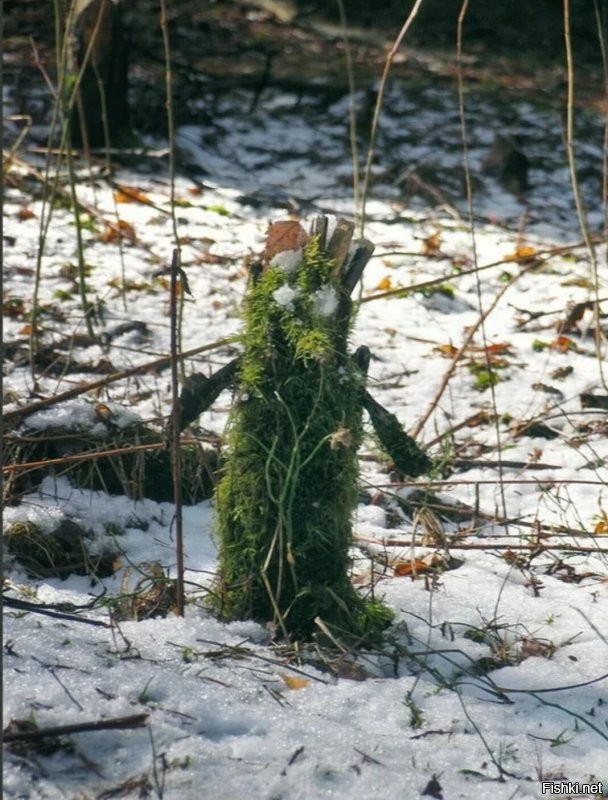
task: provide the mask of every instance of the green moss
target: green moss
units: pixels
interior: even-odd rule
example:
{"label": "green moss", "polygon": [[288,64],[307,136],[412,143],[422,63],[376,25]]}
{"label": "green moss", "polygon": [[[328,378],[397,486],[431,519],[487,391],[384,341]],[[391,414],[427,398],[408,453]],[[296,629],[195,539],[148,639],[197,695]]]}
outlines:
{"label": "green moss", "polygon": [[212,204],[207,207],[207,210],[213,212],[217,213],[218,215],[227,217],[230,216],[230,212],[223,206],[218,204]]}
{"label": "green moss", "polygon": [[440,284],[422,289],[416,291],[424,297],[427,298],[437,295],[443,296],[451,300],[455,299],[455,290],[453,286],[449,284]]}
{"label": "green moss", "polygon": [[497,370],[504,369],[506,365],[496,364],[489,368],[486,363],[480,362],[475,362],[469,365],[469,370],[475,377],[473,386],[477,391],[482,392],[498,383],[502,380]]}
{"label": "green moss", "polygon": [[[333,343],[339,340],[335,316],[322,316],[315,311],[314,291],[332,284],[335,264],[321,252],[316,239],[312,239],[295,274],[288,274],[280,267],[267,268],[250,290],[245,303],[244,350],[237,382],[238,393],[228,429],[228,456],[216,496],[220,542],[220,572],[217,599],[219,613],[226,619],[249,618],[278,625],[283,633],[295,638],[308,637],[316,630],[316,616],[341,634],[377,640],[380,631],[390,622],[391,612],[381,604],[366,602],[350,584],[348,551],[352,540],[351,517],[357,503],[357,451],[362,435],[361,375],[346,353],[334,351]],[[283,296],[275,294],[285,286]]]}
{"label": "green moss", "polygon": [[482,392],[495,385],[500,381],[500,377],[494,370],[485,368],[475,372],[475,376],[474,387],[477,391]]}
{"label": "green moss", "polygon": [[74,292],[58,289],[53,292],[54,299],[61,300],[71,300],[74,296]]}

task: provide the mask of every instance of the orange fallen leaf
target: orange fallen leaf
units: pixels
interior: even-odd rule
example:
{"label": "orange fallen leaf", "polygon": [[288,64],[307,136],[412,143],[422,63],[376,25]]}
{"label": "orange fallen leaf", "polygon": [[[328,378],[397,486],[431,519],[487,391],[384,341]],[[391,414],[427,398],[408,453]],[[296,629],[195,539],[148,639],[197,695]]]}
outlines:
{"label": "orange fallen leaf", "polygon": [[17,214],[18,220],[25,221],[34,218],[35,216],[34,212],[30,208],[22,207]]}
{"label": "orange fallen leaf", "polygon": [[594,527],[594,534],[600,535],[604,534],[608,534],[608,520],[599,520]]}
{"label": "orange fallen leaf", "polygon": [[400,562],[394,565],[394,576],[399,577],[416,576],[417,574],[432,571],[434,564],[421,559],[412,560]]}
{"label": "orange fallen leaf", "polygon": [[491,367],[499,368],[503,368],[508,367],[509,363],[506,359],[502,358],[492,355],[490,355],[487,360],[487,364]]}
{"label": "orange fallen leaf", "polygon": [[124,220],[120,220],[116,223],[110,224],[106,223],[103,232],[98,236],[99,242],[115,244],[124,238],[133,243],[137,243],[137,239],[134,226]]}
{"label": "orange fallen leaf", "polygon": [[433,348],[434,351],[440,353],[443,357],[452,358],[458,353],[458,348],[451,344],[445,344],[439,345]]}
{"label": "orange fallen leaf", "polygon": [[390,290],[392,286],[391,276],[385,276],[381,280],[376,287],[377,290],[383,291]]}
{"label": "orange fallen leaf", "polygon": [[467,427],[476,427],[488,424],[492,421],[492,417],[490,415],[487,411],[479,411],[467,419],[466,422]]}
{"label": "orange fallen leaf", "polygon": [[536,255],[537,249],[531,246],[522,245],[517,247],[514,253],[506,256],[504,260],[509,262],[526,260]]}
{"label": "orange fallen leaf", "polygon": [[492,344],[487,346],[486,351],[490,354],[506,354],[511,351],[511,347],[510,343],[503,342]]}
{"label": "orange fallen leaf", "polygon": [[106,404],[102,403],[95,404],[94,410],[96,415],[101,421],[108,422],[113,416],[113,411]]}
{"label": "orange fallen leaf", "polygon": [[300,690],[305,688],[309,685],[310,681],[307,679],[301,678],[286,674],[281,674],[280,676],[287,688],[291,690]]}
{"label": "orange fallen leaf", "polygon": [[555,350],[561,353],[566,353],[572,350],[576,350],[576,345],[574,341],[570,338],[566,336],[559,336],[549,344],[550,349]]}
{"label": "orange fallen leaf", "polygon": [[152,201],[141,191],[134,187],[120,186],[114,193],[114,199],[116,203],[125,203],[140,202],[148,205],[152,205]]}
{"label": "orange fallen leaf", "polygon": [[436,256],[440,254],[440,250],[442,238],[440,230],[423,239],[423,243],[422,252],[424,256],[431,257]]}

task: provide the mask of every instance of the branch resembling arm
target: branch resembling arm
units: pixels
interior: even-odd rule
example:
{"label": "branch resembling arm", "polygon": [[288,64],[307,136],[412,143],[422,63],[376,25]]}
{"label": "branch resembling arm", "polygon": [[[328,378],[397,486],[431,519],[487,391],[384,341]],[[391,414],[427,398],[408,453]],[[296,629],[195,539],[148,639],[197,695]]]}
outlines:
{"label": "branch resembling arm", "polygon": [[[411,477],[416,477],[429,472],[433,465],[429,457],[422,451],[413,438],[406,433],[396,416],[390,412],[374,399],[364,387],[362,394],[362,404],[369,416],[377,436],[383,449],[390,457],[399,471]],[[353,360],[363,376],[367,376],[370,359],[370,349],[366,346],[360,346],[353,355]]]}
{"label": "branch resembling arm", "polygon": [[[183,386],[179,399],[179,427],[181,431],[212,405],[223,390],[229,388],[234,383],[240,359],[235,358],[208,378],[201,373],[196,373],[188,377]],[[170,420],[164,432],[170,431]]]}

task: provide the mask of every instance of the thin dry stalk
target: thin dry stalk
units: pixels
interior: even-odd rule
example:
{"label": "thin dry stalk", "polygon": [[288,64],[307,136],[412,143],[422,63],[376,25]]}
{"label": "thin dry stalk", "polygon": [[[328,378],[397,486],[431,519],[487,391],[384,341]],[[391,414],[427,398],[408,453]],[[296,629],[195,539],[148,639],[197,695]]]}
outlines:
{"label": "thin dry stalk", "polygon": [[[69,117],[77,98],[86,67],[90,59],[100,22],[99,18],[82,65],[76,75],[68,97],[66,93],[71,38],[67,35],[73,24],[76,7],[74,2],[70,3],[65,20],[63,14],[63,4],[58,0],[54,0],[53,6],[56,48],[57,89],[50,89],[54,99],[53,115],[48,136],[49,145],[43,180],[45,191],[41,213],[32,302],[30,342],[30,368],[32,380],[36,386],[35,363],[38,347],[38,314],[39,294],[42,275],[42,261],[53,211],[52,205],[58,191],[62,159],[67,158],[70,188],[69,194],[73,207],[78,243],[79,287],[83,313],[89,336],[93,337],[93,332],[89,305],[86,298],[85,269],[81,226],[79,217],[80,207],[76,194],[74,169],[69,130]],[[61,134],[52,185],[50,179],[52,156],[51,145],[61,119]],[[45,81],[49,84],[48,75],[42,66],[32,39],[35,58]]]}
{"label": "thin dry stalk", "polygon": [[162,450],[166,445],[162,442],[135,445],[130,445],[126,447],[92,451],[72,455],[68,455],[52,459],[45,459],[37,461],[18,463],[2,466],[2,475],[9,475],[42,468],[46,469],[50,467],[61,466],[65,466],[90,460],[95,460],[104,457],[114,457],[137,452],[141,452],[157,450]]}
{"label": "thin dry stalk", "polygon": [[3,731],[3,742],[8,743],[29,740],[37,740],[47,737],[55,737],[84,732],[93,732],[103,730],[121,730],[137,728],[144,726],[150,714],[144,713],[130,716],[96,720],[95,721],[42,728],[33,727],[25,729],[7,730]]}
{"label": "thin dry stalk", "polygon": [[[504,485],[535,485],[542,487],[550,482],[553,485],[565,484],[596,485],[606,486],[606,481],[602,480],[591,480],[571,479],[569,478],[561,480],[551,477],[550,481],[544,481],[541,479],[503,479]],[[451,487],[455,485],[469,486],[486,485],[495,485],[496,481],[493,479],[445,479],[439,480],[431,479],[425,480],[424,487]],[[379,489],[384,488],[394,489],[396,487],[409,487],[411,486],[420,487],[420,481],[416,480],[411,481],[393,482],[385,484],[377,483],[373,483],[373,488]]]}
{"label": "thin dry stalk", "polygon": [[361,198],[360,223],[360,236],[364,235],[366,205],[371,175],[371,169],[375,152],[374,148],[378,125],[389,75],[394,58],[406,34],[417,15],[423,0],[416,1],[386,57],[379,86],[378,96],[376,101],[372,123],[365,167],[364,181]]}
{"label": "thin dry stalk", "polygon": [[522,270],[519,274],[511,278],[510,281],[501,288],[489,306],[481,314],[474,326],[469,329],[462,345],[452,358],[450,365],[445,373],[441,383],[430,404],[423,416],[414,427],[410,434],[415,438],[417,438],[428,420],[436,408],[456,368],[457,364],[471,343],[475,335],[485,320],[496,307],[506,292],[520,276],[524,274],[526,270]]}
{"label": "thin dry stalk", "polygon": [[[175,247],[172,258],[170,287],[171,365],[172,421],[170,443],[174,503],[175,507],[174,515],[176,535],[176,610],[179,616],[183,616],[185,604],[184,581],[183,515],[181,471],[180,426],[179,381],[178,370],[181,369],[181,378],[185,380],[184,362],[178,356],[181,351],[181,335],[184,305],[185,277],[181,271],[180,243],[175,210],[175,183],[176,171],[175,148],[175,126],[173,112],[171,57],[166,0],[160,0],[161,15],[160,19],[165,63],[165,83],[169,152],[170,208]],[[178,275],[180,276],[179,287],[179,308],[178,305]]]}
{"label": "thin dry stalk", "polygon": [[606,253],[608,257],[608,56],[604,32],[605,28],[605,19],[603,19],[598,5],[598,1],[594,0],[594,9],[598,34],[598,41],[601,53],[604,90],[604,134],[602,168],[602,200],[604,227],[604,244],[606,248]]}
{"label": "thin dry stalk", "polygon": [[172,406],[172,420],[170,442],[172,480],[175,510],[174,515],[176,535],[176,608],[179,616],[183,616],[185,603],[184,586],[183,514],[182,491],[180,435],[180,415],[178,365],[179,344],[178,339],[177,302],[179,265],[179,252],[174,249],[171,267],[170,298],[171,358],[171,384]]}
{"label": "thin dry stalk", "polygon": [[[468,8],[469,0],[463,0],[457,24],[457,62],[458,96],[459,111],[467,203],[476,285],[477,303],[480,315],[479,328],[482,339],[487,372],[491,374],[492,368],[486,334],[485,321],[488,315],[484,313],[480,278],[478,268],[477,244],[473,203],[473,194],[468,151],[468,139],[464,98],[464,84],[462,58],[462,40],[463,26]],[[495,385],[490,381],[490,389],[494,423],[493,421],[498,455],[498,469],[501,504],[503,508],[503,514],[506,518],[506,499],[502,482],[503,474],[503,467],[501,461],[501,437],[497,407]]]}
{"label": "thin dry stalk", "polygon": [[[358,303],[366,303],[375,300],[433,287],[445,283],[446,279],[442,277],[432,279],[403,287],[398,287],[361,298]],[[557,246],[540,250],[534,253],[533,259],[538,262],[547,260],[551,257],[564,254],[586,246],[586,242],[578,242],[570,245]],[[513,264],[514,260],[512,255],[493,262],[466,270],[462,270],[455,274],[449,276],[452,283],[462,277],[507,264]],[[384,252],[374,257],[385,257],[389,255],[410,255],[419,259],[424,256],[419,253],[403,253],[395,251],[388,253]],[[599,242],[603,239],[599,237],[593,241]]]}
{"label": "thin dry stalk", "polygon": [[342,30],[342,36],[344,45],[346,66],[349,90],[349,136],[353,169],[353,194],[355,213],[355,224],[362,227],[362,220],[358,220],[357,216],[360,206],[360,176],[359,155],[357,139],[357,126],[355,100],[355,82],[351,48],[347,32],[347,20],[344,5],[344,0],[337,0]]}
{"label": "thin dry stalk", "polygon": [[[608,548],[578,546],[565,543],[545,544],[529,544],[501,543],[491,540],[486,543],[473,542],[475,543],[453,541],[449,540],[449,550],[477,550],[489,552],[502,551],[514,551],[533,552],[537,554],[554,551],[581,554],[608,554]],[[368,544],[373,544],[383,548],[411,548],[422,544],[411,539],[378,539],[356,535],[353,541]]]}
{"label": "thin dry stalk", "polygon": [[[178,253],[178,264],[181,265],[181,252],[177,221],[175,199],[176,159],[175,126],[173,107],[172,75],[171,62],[171,51],[169,35],[166,0],[160,0],[161,17],[160,22],[163,44],[163,50],[165,65],[165,84],[167,119],[167,128],[169,159],[170,205],[170,212],[174,242]],[[179,298],[179,307],[177,311],[177,330],[178,350],[182,349],[182,327],[184,308],[184,296],[182,291]],[[180,376],[183,382],[186,377],[183,362],[180,365]]]}
{"label": "thin dry stalk", "polygon": [[600,323],[599,286],[598,264],[596,251],[590,234],[586,212],[582,198],[576,170],[576,165],[574,145],[574,66],[570,27],[570,5],[569,0],[563,0],[564,22],[564,35],[567,77],[566,132],[566,147],[571,184],[581,232],[587,248],[592,270],[595,297],[594,308],[594,332],[598,367],[600,378],[604,389],[608,391],[608,384],[604,368],[602,351],[605,343]]}

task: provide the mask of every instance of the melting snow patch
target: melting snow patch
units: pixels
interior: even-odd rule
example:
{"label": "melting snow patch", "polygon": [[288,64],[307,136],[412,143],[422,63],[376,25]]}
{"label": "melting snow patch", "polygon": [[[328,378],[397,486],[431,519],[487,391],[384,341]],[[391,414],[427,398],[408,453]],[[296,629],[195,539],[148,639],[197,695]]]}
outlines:
{"label": "melting snow patch", "polygon": [[313,294],[314,308],[315,312],[321,316],[328,317],[334,313],[337,307],[338,301],[337,295],[333,286],[327,286],[319,289]]}
{"label": "melting snow patch", "polygon": [[273,292],[273,298],[277,304],[290,310],[293,310],[293,300],[296,296],[297,293],[294,289],[287,285],[283,285]]}
{"label": "melting snow patch", "polygon": [[[94,436],[102,436],[107,434],[108,430],[106,423],[101,419],[95,405],[79,400],[72,400],[35,413],[28,417],[24,424],[28,431],[38,431],[63,430],[86,432]],[[111,414],[112,425],[120,429],[128,428],[139,421],[139,416],[116,403],[105,403]]]}
{"label": "melting snow patch", "polygon": [[298,248],[291,250],[286,250],[276,254],[271,260],[269,266],[273,267],[277,266],[281,268],[289,275],[293,274],[302,261],[303,253],[302,248]]}

